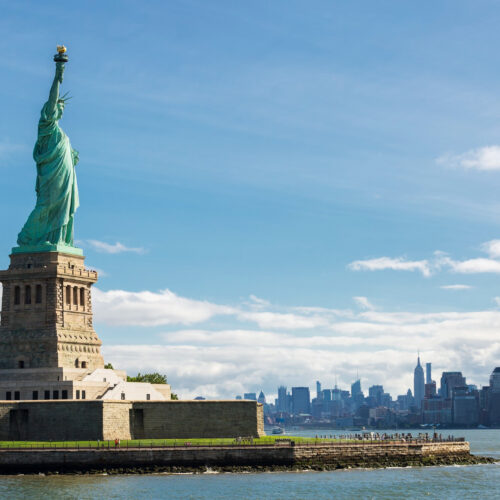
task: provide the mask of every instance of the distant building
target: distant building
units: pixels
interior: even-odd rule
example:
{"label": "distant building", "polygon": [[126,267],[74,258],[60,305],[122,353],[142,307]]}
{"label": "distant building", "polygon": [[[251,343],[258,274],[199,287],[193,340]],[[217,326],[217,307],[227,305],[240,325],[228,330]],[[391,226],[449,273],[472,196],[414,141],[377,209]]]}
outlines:
{"label": "distant building", "polygon": [[424,398],[429,399],[427,398],[436,397],[436,383],[433,381],[432,381],[425,384],[425,391]]}
{"label": "distant building", "polygon": [[470,391],[467,387],[455,387],[453,390],[452,404],[453,412],[453,422],[455,425],[470,426],[476,426],[479,422],[479,395],[478,391]]}
{"label": "distant building", "polygon": [[287,388],[284,386],[280,386],[278,389],[277,410],[279,412],[289,412],[289,408],[287,398]]}
{"label": "distant building", "polygon": [[354,399],[356,396],[363,395],[361,388],[361,383],[359,378],[358,380],[351,384],[351,395]]}
{"label": "distant building", "polygon": [[488,416],[488,421],[489,425],[496,426],[500,426],[500,367],[496,367],[493,371],[490,377],[490,385],[489,390],[487,393],[486,409]]}
{"label": "distant building", "polygon": [[364,402],[364,395],[362,391],[361,384],[360,380],[358,379],[352,384],[351,385],[351,390],[352,406],[354,413]]}
{"label": "distant building", "polygon": [[390,394],[388,393],[383,393],[381,399],[381,406],[386,408],[390,408],[392,405],[392,398]]}
{"label": "distant building", "polygon": [[332,390],[330,389],[325,389],[321,391],[321,399],[324,401],[332,401]]}
{"label": "distant building", "polygon": [[416,408],[421,408],[422,402],[424,398],[425,392],[425,387],[424,374],[423,369],[420,363],[420,357],[418,356],[417,366],[415,367],[414,374],[414,400]]}
{"label": "distant building", "polygon": [[320,399],[321,391],[321,383],[318,381],[316,381],[316,396],[319,400]]}
{"label": "distant building", "polygon": [[259,404],[260,403],[264,404],[266,403],[266,399],[264,394],[262,390],[261,391],[257,400]]}
{"label": "distant building", "polygon": [[431,363],[429,362],[427,363],[426,364],[426,381],[425,379],[426,384],[428,384],[432,383],[431,365]]}
{"label": "distant building", "polygon": [[311,414],[310,401],[310,394],[309,387],[292,387],[292,409],[294,414]]}
{"label": "distant building", "polygon": [[244,395],[244,399],[247,400],[252,400],[257,401],[257,397],[256,393],[245,393]]}
{"label": "distant building", "polygon": [[382,398],[384,393],[384,389],[382,385],[374,385],[369,388],[369,398],[371,398],[370,406],[375,407],[381,406],[382,404]]}
{"label": "distant building", "polygon": [[422,402],[422,423],[427,424],[451,424],[453,419],[452,408],[452,400],[439,397],[433,397],[429,398],[425,398]]}
{"label": "distant building", "polygon": [[496,367],[490,376],[490,387],[492,392],[500,392],[500,367]]}
{"label": "distant building", "polygon": [[449,398],[451,399],[453,394],[453,389],[456,387],[462,387],[466,386],[466,381],[461,372],[443,372],[441,379],[440,396],[446,399]]}
{"label": "distant building", "polygon": [[237,395],[235,399],[238,400],[242,400],[242,396],[241,395]]}

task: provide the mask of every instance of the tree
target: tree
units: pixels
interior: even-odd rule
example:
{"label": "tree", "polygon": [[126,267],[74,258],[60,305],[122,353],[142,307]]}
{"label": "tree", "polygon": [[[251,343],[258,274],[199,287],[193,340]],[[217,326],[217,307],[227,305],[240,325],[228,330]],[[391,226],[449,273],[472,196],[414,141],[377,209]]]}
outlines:
{"label": "tree", "polygon": [[173,393],[171,393],[171,400],[177,400],[179,399],[177,394]]}
{"label": "tree", "polygon": [[139,373],[134,377],[127,376],[127,382],[147,382],[153,384],[167,384],[167,379],[166,375],[162,375],[157,372],[149,374],[143,374]]}
{"label": "tree", "polygon": [[114,369],[112,364],[110,363],[108,363],[104,365],[104,369],[109,369],[113,370]]}

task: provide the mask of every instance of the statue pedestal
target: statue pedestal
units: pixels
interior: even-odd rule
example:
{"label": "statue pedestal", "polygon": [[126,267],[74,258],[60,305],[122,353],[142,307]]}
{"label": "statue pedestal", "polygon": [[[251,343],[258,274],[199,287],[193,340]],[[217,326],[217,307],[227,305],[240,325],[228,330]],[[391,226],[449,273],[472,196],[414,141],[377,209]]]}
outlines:
{"label": "statue pedestal", "polygon": [[101,342],[93,328],[92,315],[91,287],[98,279],[97,272],[84,268],[84,256],[52,251],[31,253],[12,253],[9,269],[0,271],[0,281],[3,285],[2,308],[0,327],[0,369],[31,368],[85,368],[89,370],[103,368],[104,364],[100,350]]}
{"label": "statue pedestal", "polygon": [[57,252],[66,254],[79,256],[83,256],[83,250],[79,248],[67,245],[61,244],[53,244],[47,243],[43,244],[34,246],[24,246],[16,247],[12,248],[12,254],[36,253],[45,252]]}

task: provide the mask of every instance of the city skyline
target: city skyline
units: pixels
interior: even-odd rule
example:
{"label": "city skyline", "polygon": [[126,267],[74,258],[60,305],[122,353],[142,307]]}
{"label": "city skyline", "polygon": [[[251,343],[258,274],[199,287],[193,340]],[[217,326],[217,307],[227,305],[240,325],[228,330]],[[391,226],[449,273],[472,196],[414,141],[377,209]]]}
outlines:
{"label": "city skyline", "polygon": [[500,423],[500,367],[495,367],[490,373],[489,384],[480,388],[473,384],[467,383],[467,377],[460,371],[445,371],[433,381],[431,363],[426,363],[426,373],[427,379],[424,384],[424,375],[419,355],[414,372],[414,392],[409,388],[405,394],[392,395],[384,389],[383,385],[373,384],[363,391],[359,378],[352,383],[349,391],[335,385],[333,388],[324,388],[320,380],[316,381],[316,394],[313,398],[309,387],[288,387],[284,385],[278,386],[278,397],[273,399],[260,391],[259,396],[254,392],[236,396],[236,399],[245,399],[254,400],[264,405],[264,414],[267,425],[288,426],[300,425],[311,428],[315,426],[328,427],[332,429],[373,427],[381,429],[406,428],[454,427],[479,428],[498,427]]}
{"label": "city skyline", "polygon": [[93,2],[67,4],[0,1],[0,70],[3,119],[0,123],[0,222],[1,269],[8,266],[8,255],[33,204],[35,167],[32,154],[40,108],[50,86],[49,64],[58,43],[67,45],[69,58],[63,86],[73,97],[60,124],[79,153],[78,180],[82,203],[75,217],[75,238],[84,251],[88,267],[99,270],[99,283],[93,295],[95,329],[104,343],[103,358],[130,373],[164,372],[179,397],[227,398],[255,387],[272,394],[281,377],[296,386],[337,378],[340,386],[349,387],[357,370],[369,374],[395,395],[413,386],[414,354],[420,349],[422,362],[432,359],[434,370],[461,369],[474,385],[488,384],[488,369],[500,360],[498,275],[500,271],[500,141],[499,68],[495,65],[500,7],[488,2],[488,16],[471,2],[352,4],[319,0],[314,8],[299,2],[210,3],[194,0],[171,5],[161,1]]}
{"label": "city skyline", "polygon": [[[386,388],[387,379],[375,380],[369,376],[363,377],[356,375],[349,384],[339,384],[335,376],[332,382],[321,380],[315,380],[313,384],[304,386],[309,388],[311,396],[317,393],[317,387],[328,389],[337,389],[341,391],[347,390],[353,394],[352,388],[356,385],[363,395],[368,394],[369,387],[380,386]],[[430,383],[436,383],[438,391],[442,373],[458,372],[465,373],[458,367],[450,367],[444,370],[435,369],[431,362],[426,362],[425,386]],[[400,395],[406,394],[409,389],[416,398],[414,387],[414,371],[416,367],[411,368],[413,383],[406,388],[401,387],[401,390],[396,392],[386,391],[394,400]],[[468,381],[467,386],[475,386],[479,389],[488,386],[490,382],[491,372],[486,370],[485,379],[486,377],[486,383],[479,385]],[[278,392],[264,392],[268,402],[279,398],[279,389]],[[262,391],[262,388],[256,387],[248,387],[243,394],[257,394]],[[281,381],[274,387],[284,387],[291,390],[292,386],[285,381]],[[434,373],[433,377],[429,383],[427,378],[427,373]],[[420,356],[417,352],[417,367],[420,360]],[[421,398],[423,400],[425,393],[425,387]],[[463,375],[467,379],[467,372]],[[305,385],[301,384],[298,386],[302,387]],[[435,374],[439,374],[436,378]]]}

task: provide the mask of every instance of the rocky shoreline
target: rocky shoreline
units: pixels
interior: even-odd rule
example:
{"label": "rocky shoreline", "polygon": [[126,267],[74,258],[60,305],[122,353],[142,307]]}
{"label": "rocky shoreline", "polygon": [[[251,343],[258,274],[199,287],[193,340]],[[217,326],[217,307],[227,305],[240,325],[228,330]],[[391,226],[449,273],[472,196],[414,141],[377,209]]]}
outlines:
{"label": "rocky shoreline", "polygon": [[24,474],[29,475],[86,475],[90,474],[103,475],[138,474],[189,474],[222,473],[294,472],[315,471],[332,471],[346,469],[372,469],[398,467],[415,467],[438,466],[492,464],[499,461],[491,457],[470,455],[468,456],[431,456],[420,459],[398,460],[394,459],[371,461],[373,460],[361,460],[355,463],[349,462],[325,463],[312,462],[306,463],[283,464],[243,465],[198,465],[194,466],[182,465],[154,465],[111,467],[59,467],[55,469],[47,468],[42,465],[38,467],[1,467],[0,475]]}

